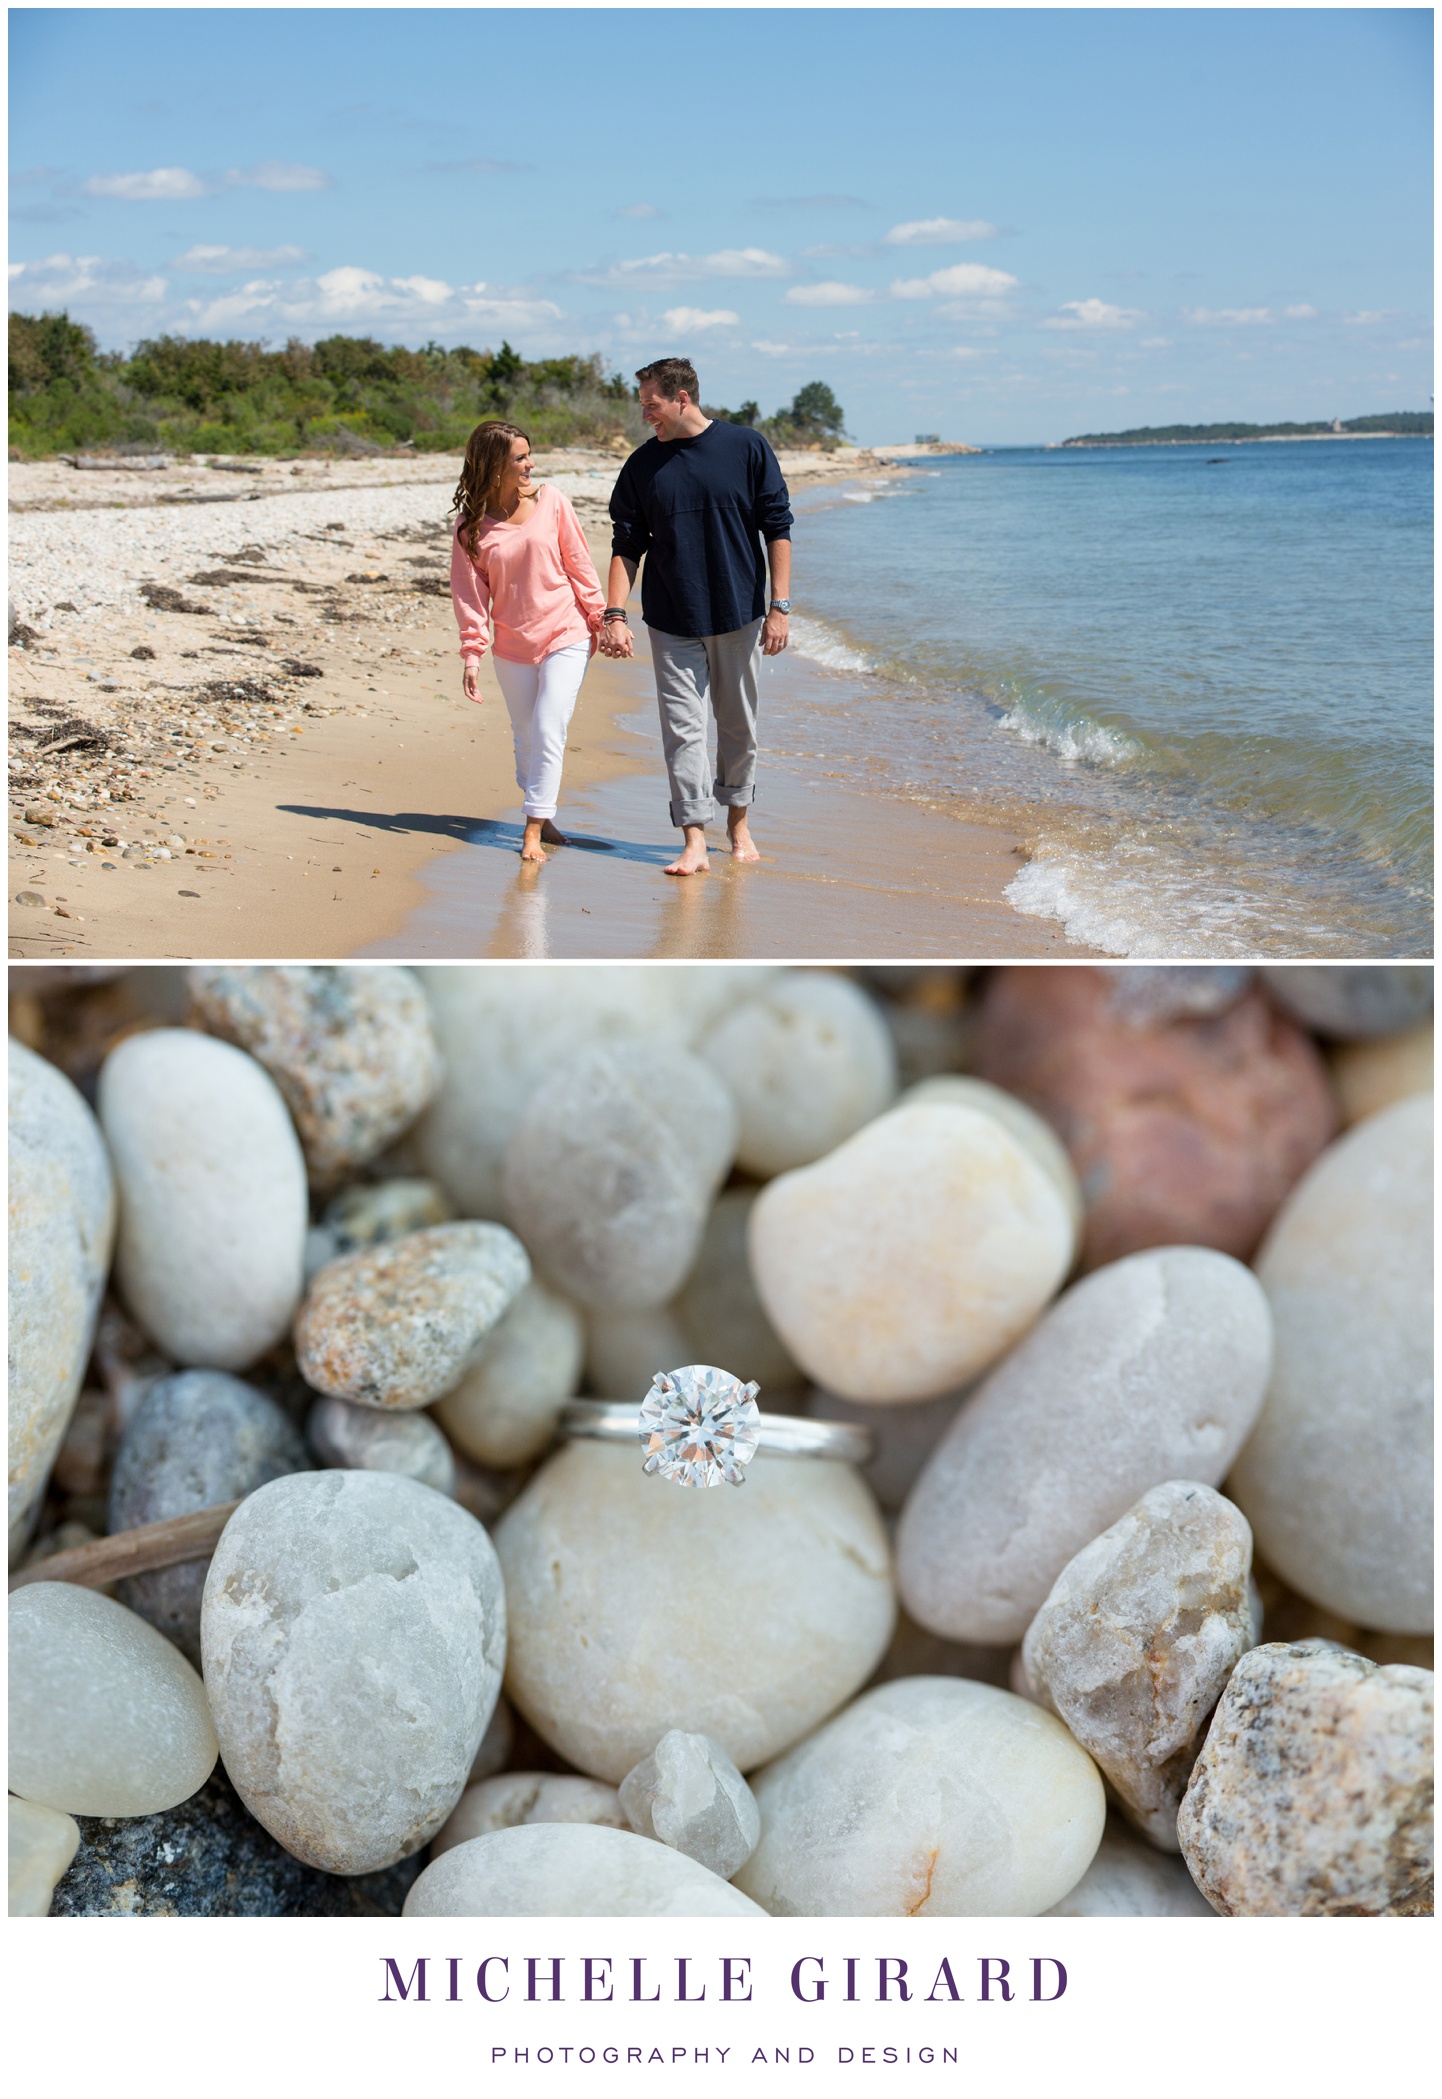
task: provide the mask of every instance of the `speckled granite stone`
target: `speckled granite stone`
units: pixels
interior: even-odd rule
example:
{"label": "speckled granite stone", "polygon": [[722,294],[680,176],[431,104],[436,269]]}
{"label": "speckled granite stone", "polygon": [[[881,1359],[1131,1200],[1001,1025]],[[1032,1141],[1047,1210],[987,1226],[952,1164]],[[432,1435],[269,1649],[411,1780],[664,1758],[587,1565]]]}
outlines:
{"label": "speckled granite stone", "polygon": [[420,1853],[381,1871],[349,1878],[305,1865],[279,1845],[245,1809],[220,1767],[190,1800],[162,1814],[124,1819],[78,1817],[82,1842],[73,1864],[59,1882],[50,1909],[51,1916],[399,1916],[405,1896],[425,1863]]}

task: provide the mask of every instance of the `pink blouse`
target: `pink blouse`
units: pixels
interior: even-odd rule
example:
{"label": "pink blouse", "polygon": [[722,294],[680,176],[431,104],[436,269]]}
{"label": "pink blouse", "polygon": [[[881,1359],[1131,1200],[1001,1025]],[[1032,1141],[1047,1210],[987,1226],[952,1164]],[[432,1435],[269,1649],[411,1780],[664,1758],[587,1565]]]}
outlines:
{"label": "pink blouse", "polygon": [[494,654],[503,660],[534,665],[558,649],[592,637],[600,628],[606,603],[575,510],[567,498],[543,482],[537,489],[534,510],[522,523],[486,517],[478,537],[476,556],[471,557],[458,529],[452,546],[451,591],[460,632],[462,660],[478,662],[485,653],[490,622],[494,620]]}

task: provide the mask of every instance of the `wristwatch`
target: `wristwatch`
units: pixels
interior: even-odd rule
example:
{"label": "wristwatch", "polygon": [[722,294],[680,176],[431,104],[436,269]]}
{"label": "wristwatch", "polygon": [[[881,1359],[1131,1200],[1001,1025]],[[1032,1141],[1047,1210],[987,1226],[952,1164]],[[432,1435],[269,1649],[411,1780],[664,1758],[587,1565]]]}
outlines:
{"label": "wristwatch", "polygon": [[769,609],[776,610],[788,615],[791,609],[791,602],[789,598],[776,598],[771,601]]}

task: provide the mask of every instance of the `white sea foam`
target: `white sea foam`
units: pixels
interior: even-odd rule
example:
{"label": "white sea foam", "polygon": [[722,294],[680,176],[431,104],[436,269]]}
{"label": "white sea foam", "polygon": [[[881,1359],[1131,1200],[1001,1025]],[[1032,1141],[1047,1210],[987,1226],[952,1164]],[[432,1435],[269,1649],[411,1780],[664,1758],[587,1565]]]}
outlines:
{"label": "white sea foam", "polygon": [[1128,766],[1143,755],[1143,745],[1124,733],[1091,719],[1046,721],[1028,712],[1025,702],[1018,702],[1001,718],[1001,725],[1024,742],[1044,746],[1066,762],[1081,761],[1112,768]]}
{"label": "white sea foam", "polygon": [[1105,953],[1136,959],[1190,958],[1239,959],[1260,953],[1323,952],[1329,944],[1327,928],[1313,922],[1305,907],[1291,908],[1273,892],[1269,899],[1239,888],[1224,870],[1193,861],[1170,863],[1163,854],[1133,845],[1108,853],[1033,858],[1007,885],[1006,898],[1022,913],[1059,922],[1069,938]]}
{"label": "white sea foam", "polygon": [[790,645],[797,654],[828,669],[854,673],[869,673],[874,667],[870,658],[850,644],[830,627],[802,616],[793,615],[790,624]]}

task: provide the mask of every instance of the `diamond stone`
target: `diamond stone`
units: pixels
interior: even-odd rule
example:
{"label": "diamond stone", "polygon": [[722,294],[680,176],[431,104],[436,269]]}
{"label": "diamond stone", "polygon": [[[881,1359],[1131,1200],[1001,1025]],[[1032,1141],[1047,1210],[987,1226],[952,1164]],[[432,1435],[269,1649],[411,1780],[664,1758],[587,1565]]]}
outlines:
{"label": "diamond stone", "polygon": [[694,1365],[656,1376],[639,1412],[638,1430],[647,1453],[642,1469],[687,1486],[713,1487],[724,1481],[736,1486],[744,1483],[744,1467],[756,1452],[760,1431],[756,1383],[746,1384],[715,1366]]}

